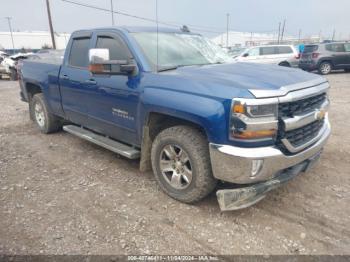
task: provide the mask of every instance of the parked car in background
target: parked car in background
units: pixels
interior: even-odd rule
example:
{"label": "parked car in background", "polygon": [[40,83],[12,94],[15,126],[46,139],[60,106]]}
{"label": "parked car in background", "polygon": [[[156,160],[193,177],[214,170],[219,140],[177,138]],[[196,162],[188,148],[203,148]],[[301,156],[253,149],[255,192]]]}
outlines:
{"label": "parked car in background", "polygon": [[306,45],[300,59],[299,67],[304,70],[309,71],[318,70],[319,73],[324,75],[328,74],[333,70],[339,69],[343,69],[348,72],[350,72],[350,43],[342,43],[338,42],[336,43],[328,43],[318,44]]}
{"label": "parked car in background", "polygon": [[299,60],[300,54],[296,48],[292,45],[267,45],[265,46],[257,46],[248,48],[237,57],[236,58],[237,61],[246,62],[251,62],[269,64],[274,64],[282,66],[291,67],[298,67]]}
{"label": "parked car in background", "polygon": [[1,62],[2,68],[2,69],[0,72],[3,75],[8,75],[12,81],[19,79],[18,78],[17,69],[17,65],[18,61],[22,59],[26,59],[30,56],[34,54],[32,53],[20,53],[4,57],[3,61]]}
{"label": "parked car in background", "polygon": [[0,64],[2,62],[5,57],[9,56],[6,52],[0,51]]}
{"label": "parked car in background", "polygon": [[234,58],[240,55],[245,49],[246,48],[238,47],[236,48],[231,48],[227,51],[230,56]]}
{"label": "parked car in background", "polygon": [[5,58],[9,56],[6,52],[0,51],[0,80],[2,77],[2,75],[6,75],[7,73],[6,67],[2,64],[4,63],[2,63]]}
{"label": "parked car in background", "polygon": [[6,74],[6,69],[1,63],[0,61],[0,79],[2,79],[2,75]]}

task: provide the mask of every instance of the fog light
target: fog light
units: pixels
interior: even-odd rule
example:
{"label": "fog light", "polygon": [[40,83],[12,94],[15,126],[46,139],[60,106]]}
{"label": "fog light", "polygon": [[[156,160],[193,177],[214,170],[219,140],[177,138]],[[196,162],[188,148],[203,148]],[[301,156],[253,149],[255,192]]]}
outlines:
{"label": "fog light", "polygon": [[253,160],[252,163],[251,173],[250,177],[253,178],[255,178],[261,170],[263,166],[264,160]]}

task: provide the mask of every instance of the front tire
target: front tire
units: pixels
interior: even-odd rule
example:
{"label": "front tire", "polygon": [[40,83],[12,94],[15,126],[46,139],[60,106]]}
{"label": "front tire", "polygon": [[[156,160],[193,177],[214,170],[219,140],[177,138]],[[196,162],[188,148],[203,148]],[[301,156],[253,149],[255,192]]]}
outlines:
{"label": "front tire", "polygon": [[208,143],[204,135],[194,128],[186,126],[174,126],[160,132],[153,142],[152,147],[151,155],[153,172],[158,183],[164,192],[173,198],[182,202],[189,203],[193,203],[202,199],[212,192],[216,186],[217,180],[213,177],[212,172],[208,147]]}
{"label": "front tire", "polygon": [[322,62],[319,66],[318,71],[320,74],[325,75],[329,74],[332,70],[332,64],[329,62]]}
{"label": "front tire", "polygon": [[51,133],[58,131],[61,127],[61,122],[59,118],[49,112],[45,101],[42,93],[38,93],[33,96],[30,101],[30,105],[29,107],[31,119],[36,123],[38,127],[41,132],[46,134]]}

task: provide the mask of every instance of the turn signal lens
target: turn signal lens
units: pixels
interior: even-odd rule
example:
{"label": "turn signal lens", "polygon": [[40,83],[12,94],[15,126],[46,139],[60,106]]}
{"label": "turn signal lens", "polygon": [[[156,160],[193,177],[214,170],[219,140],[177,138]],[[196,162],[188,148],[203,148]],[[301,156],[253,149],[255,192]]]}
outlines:
{"label": "turn signal lens", "polygon": [[276,130],[273,129],[271,130],[250,131],[245,131],[235,132],[233,133],[233,137],[243,139],[255,139],[269,137],[274,137],[272,136],[276,135]]}
{"label": "turn signal lens", "polygon": [[104,70],[104,65],[102,64],[90,64],[89,67],[89,71],[93,73],[102,73]]}
{"label": "turn signal lens", "polygon": [[241,114],[245,113],[245,110],[244,105],[240,104],[235,104],[237,105],[234,105],[232,109],[233,113],[241,113]]}

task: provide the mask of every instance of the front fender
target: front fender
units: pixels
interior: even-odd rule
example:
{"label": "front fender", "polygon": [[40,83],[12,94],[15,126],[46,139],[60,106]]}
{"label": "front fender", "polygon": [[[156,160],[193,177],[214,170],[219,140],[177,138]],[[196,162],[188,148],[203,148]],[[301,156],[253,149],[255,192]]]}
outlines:
{"label": "front fender", "polygon": [[206,132],[209,142],[218,143],[218,142],[222,143],[227,139],[228,121],[228,115],[231,100],[227,100],[204,96],[196,95],[189,93],[180,92],[172,90],[153,87],[145,88],[141,98],[141,102],[143,106],[140,117],[142,120],[142,126],[144,125],[148,115],[151,113],[159,113],[185,120],[196,124],[202,127]]}

